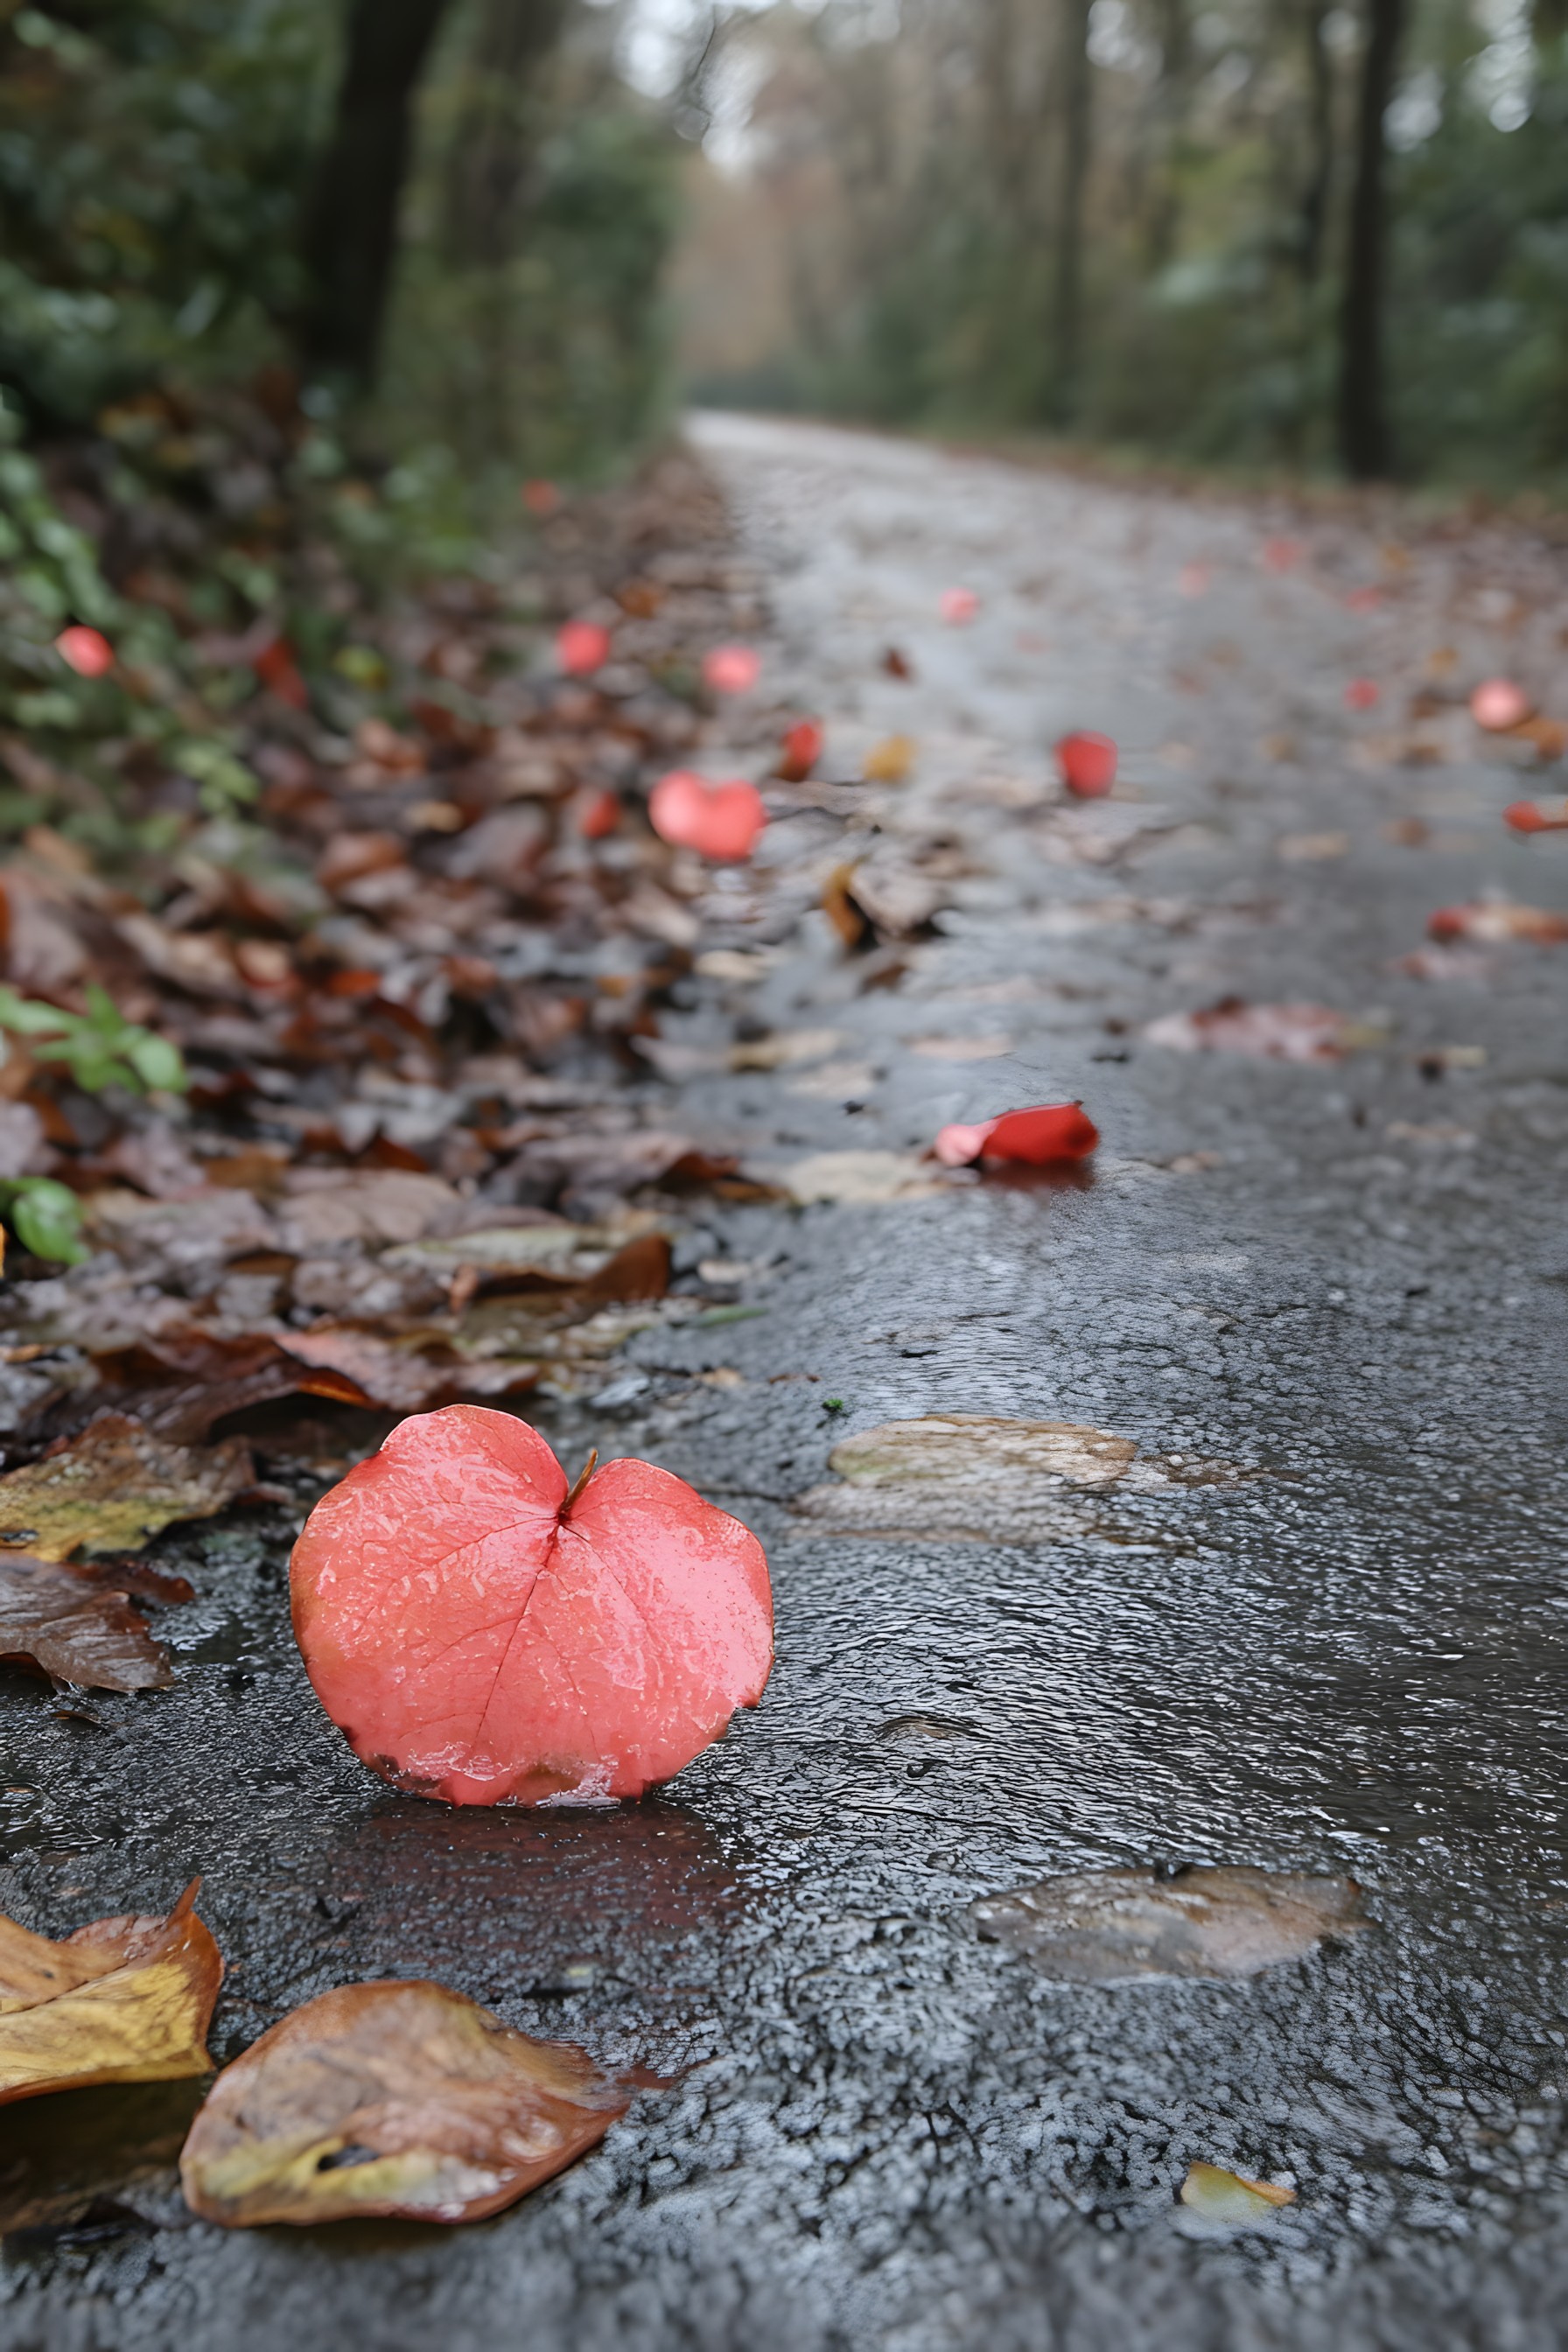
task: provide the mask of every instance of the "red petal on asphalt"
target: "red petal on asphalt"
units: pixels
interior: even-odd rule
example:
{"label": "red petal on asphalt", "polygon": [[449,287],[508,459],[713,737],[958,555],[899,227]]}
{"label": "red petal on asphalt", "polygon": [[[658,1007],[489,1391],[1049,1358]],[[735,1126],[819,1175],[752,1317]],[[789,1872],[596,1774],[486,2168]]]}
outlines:
{"label": "red petal on asphalt", "polygon": [[716,693],[740,696],[749,693],[757,685],[762,670],[762,657],[754,648],[740,645],[728,645],[711,649],[703,658],[702,670],[703,681]]}
{"label": "red petal on asphalt", "polygon": [[750,856],[767,823],[765,808],[754,786],[742,779],[717,783],[689,771],[673,771],[661,779],[650,796],[648,813],[655,832],[673,845],[690,848],[710,858],[723,862],[737,862]]}
{"label": "red petal on asphalt", "polygon": [[1262,543],[1261,555],[1266,568],[1279,573],[1289,572],[1300,564],[1305,551],[1303,543],[1295,538],[1282,537],[1270,537]]}
{"label": "red petal on asphalt", "polygon": [[1343,690],[1343,700],[1347,709],[1353,710],[1363,710],[1373,709],[1381,699],[1381,689],[1375,681],[1363,677],[1356,677],[1348,682]]}
{"label": "red petal on asphalt", "polygon": [[286,638],[279,636],[254,659],[253,667],[257,677],[266,688],[289,707],[301,710],[309,709],[309,693],[292,646]]}
{"label": "red petal on asphalt", "polygon": [[55,640],[55,649],[70,668],[84,677],[95,678],[104,675],[114,666],[115,655],[109,640],[97,629],[78,625],[66,628]]}
{"label": "red petal on asphalt", "polygon": [[814,720],[803,720],[791,727],[783,739],[780,761],[776,772],[782,780],[794,782],[805,782],[822,755],[826,735],[821,725]]}
{"label": "red petal on asphalt", "polygon": [[1436,910],[1428,919],[1428,935],[1438,940],[1463,940],[1482,944],[1500,944],[1521,940],[1541,945],[1568,942],[1568,915],[1503,900],[1487,900]]}
{"label": "red petal on asphalt", "polygon": [[616,794],[607,789],[586,796],[580,804],[577,818],[577,829],[583,838],[598,841],[614,833],[619,824],[622,814],[622,805]]}
{"label": "red petal on asphalt", "polygon": [[1098,1130],[1077,1102],[1011,1111],[976,1126],[952,1125],[942,1129],[934,1140],[933,1152],[942,1164],[955,1168],[980,1159],[1009,1161],[1020,1165],[1045,1166],[1082,1159],[1096,1150],[1100,1139]]}
{"label": "red petal on asphalt", "polygon": [[772,1667],[772,1597],[765,1557],[754,1536],[667,1471],[631,1459],[610,1463],[571,1491],[557,1458],[536,1431],[501,1412],[461,1404],[409,1420],[316,1507],[294,1550],[291,1575],[295,1632],[317,1696],[364,1762],[403,1789],[459,1804],[632,1801],[678,1772],[722,1732],[737,1707],[757,1704]]}
{"label": "red petal on asphalt", "polygon": [[1379,608],[1384,601],[1384,591],[1373,586],[1364,586],[1350,593],[1344,599],[1347,609],[1355,612],[1369,612]]}
{"label": "red petal on asphalt", "polygon": [[1473,691],[1469,704],[1471,714],[1477,724],[1487,731],[1503,732],[1522,724],[1531,717],[1534,707],[1529,696],[1513,681],[1500,677],[1482,681]]}
{"label": "red petal on asphalt", "polygon": [[581,620],[571,620],[563,625],[556,635],[555,650],[558,666],[568,676],[579,677],[590,675],[609,660],[612,649],[610,632],[603,625]]}
{"label": "red petal on asphalt", "polygon": [[1521,802],[1510,805],[1503,813],[1504,821],[1511,829],[1522,834],[1534,834],[1547,831],[1568,830],[1568,803],[1563,803],[1557,814],[1551,814],[1532,802]]}
{"label": "red petal on asphalt", "polygon": [[980,599],[976,593],[965,587],[952,587],[942,593],[940,603],[942,619],[950,625],[965,626],[975,618],[980,608]]}
{"label": "red petal on asphalt", "polygon": [[1190,598],[1202,597],[1207,591],[1212,577],[1210,566],[1194,562],[1184,566],[1178,575],[1178,591],[1184,596]]}
{"label": "red petal on asphalt", "polygon": [[954,1168],[970,1164],[979,1159],[993,1122],[984,1122],[977,1125],[951,1124],[938,1132],[932,1149],[935,1157],[942,1165]]}
{"label": "red petal on asphalt", "polygon": [[1110,793],[1116,779],[1119,749],[1111,738],[1090,730],[1079,730],[1063,737],[1056,746],[1056,761],[1061,780],[1068,791],[1078,797],[1099,797]]}

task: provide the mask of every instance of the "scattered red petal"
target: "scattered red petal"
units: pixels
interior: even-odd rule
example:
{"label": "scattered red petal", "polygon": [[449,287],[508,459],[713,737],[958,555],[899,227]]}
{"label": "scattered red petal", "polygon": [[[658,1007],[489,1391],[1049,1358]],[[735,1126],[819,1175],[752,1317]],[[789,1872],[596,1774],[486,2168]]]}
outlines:
{"label": "scattered red petal", "polygon": [[1373,709],[1381,700],[1381,689],[1375,681],[1363,677],[1356,677],[1348,682],[1343,690],[1343,701],[1348,709],[1359,711]]}
{"label": "scattered red petal", "polygon": [[1503,813],[1504,823],[1516,832],[1530,835],[1549,831],[1568,830],[1568,802],[1563,804],[1558,814],[1551,815],[1538,804],[1528,801],[1510,804]]}
{"label": "scattered red petal", "polygon": [[933,1146],[934,1156],[946,1166],[958,1167],[984,1159],[1039,1167],[1084,1159],[1098,1148],[1100,1135],[1077,1102],[1011,1111],[979,1125],[952,1125],[940,1131]]}
{"label": "scattered red petal", "polygon": [[755,787],[742,779],[716,782],[689,771],[677,770],[662,778],[649,797],[649,819],[656,833],[672,845],[689,848],[719,862],[737,862],[750,856],[768,821],[763,801]]}
{"label": "scattered red petal", "polygon": [[72,670],[83,677],[95,678],[104,675],[114,666],[115,655],[110,641],[97,629],[82,625],[74,625],[63,630],[55,641],[55,649]]}
{"label": "scattered red petal", "polygon": [[826,735],[821,725],[814,720],[803,720],[791,727],[783,739],[780,761],[775,772],[783,781],[796,782],[806,781],[822,754]]}
{"label": "scattered red petal", "polygon": [[952,626],[964,626],[973,622],[980,608],[980,599],[976,593],[967,587],[952,587],[943,592],[940,601],[941,614],[943,621]]}
{"label": "scattered red petal", "polygon": [[1568,915],[1502,900],[1487,900],[1437,909],[1428,918],[1428,935],[1438,940],[1463,940],[1482,944],[1502,944],[1519,940],[1542,945],[1568,942]]}
{"label": "scattered red petal", "polygon": [[1374,586],[1363,586],[1350,593],[1344,599],[1347,609],[1360,613],[1373,611],[1379,608],[1384,601],[1384,592]]}
{"label": "scattered red petal", "polygon": [[1192,562],[1184,566],[1178,575],[1178,591],[1184,596],[1195,599],[1206,593],[1211,583],[1211,569],[1205,563]]}
{"label": "scattered red petal", "polygon": [[1055,750],[1059,776],[1068,791],[1079,797],[1098,797],[1109,793],[1116,779],[1119,749],[1112,738],[1089,730],[1079,730],[1061,738]]}
{"label": "scattered red petal", "polygon": [[615,793],[606,789],[585,796],[580,803],[577,818],[577,828],[581,836],[589,840],[598,840],[607,837],[617,829],[623,814],[621,802]]}
{"label": "scattered red petal", "polygon": [[1297,539],[1287,537],[1271,537],[1263,542],[1261,555],[1265,567],[1275,573],[1284,573],[1297,567],[1300,562],[1305,552],[1303,543]]}
{"label": "scattered red petal", "polygon": [[762,657],[755,648],[740,645],[727,645],[711,649],[703,658],[702,670],[703,680],[714,693],[740,696],[751,692],[761,677]]}
{"label": "scattered red petal", "polygon": [[279,635],[257,656],[253,664],[255,673],[261,683],[281,701],[294,709],[303,710],[309,709],[309,693],[293,649],[287,638]]}
{"label": "scattered red petal", "polygon": [[1475,722],[1486,731],[1505,732],[1526,722],[1532,715],[1533,706],[1528,695],[1514,681],[1502,677],[1494,677],[1484,681],[1475,688],[1470,698],[1469,708]]}
{"label": "scattered red petal", "polygon": [[634,1800],[679,1771],[723,1731],[736,1708],[757,1704],[773,1664],[772,1601],[766,1560],[754,1536],[668,1471],[628,1459],[613,1462],[572,1489],[552,1450],[532,1428],[503,1412],[460,1405],[410,1419],[316,1507],[294,1550],[291,1575],[295,1630],[316,1695],[364,1762],[407,1790],[461,1805]]}
{"label": "scattered red petal", "polygon": [[556,635],[555,650],[558,666],[569,677],[585,677],[599,669],[609,660],[613,649],[610,632],[601,625],[581,620],[572,620],[563,625]]}
{"label": "scattered red petal", "polygon": [[521,500],[527,511],[538,518],[547,518],[557,511],[562,502],[562,495],[557,486],[551,480],[535,478],[525,481],[521,491]]}

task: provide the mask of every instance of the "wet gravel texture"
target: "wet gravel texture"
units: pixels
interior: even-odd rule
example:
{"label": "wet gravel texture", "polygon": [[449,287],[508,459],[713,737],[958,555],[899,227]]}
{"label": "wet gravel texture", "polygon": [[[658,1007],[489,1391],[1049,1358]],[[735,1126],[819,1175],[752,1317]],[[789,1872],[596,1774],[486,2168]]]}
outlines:
{"label": "wet gravel texture", "polygon": [[[46,1929],[171,1901],[192,1873],[230,1966],[214,2046],[230,2055],[295,2003],[357,1978],[436,1975],[521,2026],[681,2078],[642,2097],[598,2151],[507,2215],[463,2231],[373,2224],[228,2233],[189,2221],[167,2171],[189,2089],[19,2105],[0,2114],[0,2180],[97,2187],[88,2223],[9,2238],[0,2259],[0,2339],[14,2352],[232,2347],[779,2352],[1062,2352],[1559,2347],[1568,2273],[1563,1706],[1568,950],[1511,947],[1438,982],[1393,971],[1435,908],[1481,890],[1568,907],[1568,843],[1512,840],[1498,814],[1524,786],[1485,746],[1445,765],[1389,765],[1382,747],[1428,653],[1450,644],[1466,677],[1549,657],[1501,591],[1563,596],[1547,554],[1503,538],[1420,541],[1392,572],[1376,529],[1325,525],[1312,562],[1278,579],[1258,566],[1258,509],[1090,483],[810,427],[706,417],[695,425],[773,597],[773,670],[837,720],[918,737],[930,772],[996,782],[967,804],[966,843],[998,835],[895,986],[868,987],[816,916],[746,1000],[759,1024],[840,1028],[855,1068],[810,1093],[787,1073],[701,1076],[674,1092],[692,1130],[752,1137],[760,1154],[921,1148],[942,1121],[1082,1095],[1107,1139],[1092,1181],[988,1182],[882,1205],[700,1209],[684,1255],[744,1263],[750,1320],[644,1335],[609,1402],[541,1417],[567,1457],[598,1444],[661,1460],[758,1528],[775,1574],[780,1661],[763,1703],[655,1803],[605,1815],[456,1815],[383,1790],[321,1717],[286,1629],[287,1527],[246,1516],[156,1546],[200,1597],[163,1618],[177,1687],[61,1714],[17,1676],[0,1694],[5,1908]],[[844,1431],[938,1410],[1067,1419],[1268,1473],[1239,1486],[1127,1495],[1095,1533],[1016,1548],[852,1539],[805,1531],[787,1511]],[[1188,1861],[1354,1875],[1372,1930],[1245,1982],[1056,1985],[973,1930],[972,1902],[1050,1874]],[[1144,1023],[1231,993],[1377,1015],[1384,1039],[1334,1066],[1182,1055],[1144,1043]],[[1068,725],[1105,727],[1124,747],[1111,851],[1075,854],[1031,814],[1047,745]],[[1205,2236],[1174,2195],[1197,2159],[1294,2183],[1299,2201],[1262,2231]],[[910,1051],[911,1039],[1003,1033],[1010,1049],[973,1063]],[[936,599],[963,582],[985,599],[972,628],[942,629]],[[1384,685],[1376,711],[1342,708],[1352,673]],[[690,1036],[717,1020],[718,983],[692,997]],[[1352,613],[1342,593],[1373,578],[1387,603]],[[916,677],[879,667],[896,642]]]}

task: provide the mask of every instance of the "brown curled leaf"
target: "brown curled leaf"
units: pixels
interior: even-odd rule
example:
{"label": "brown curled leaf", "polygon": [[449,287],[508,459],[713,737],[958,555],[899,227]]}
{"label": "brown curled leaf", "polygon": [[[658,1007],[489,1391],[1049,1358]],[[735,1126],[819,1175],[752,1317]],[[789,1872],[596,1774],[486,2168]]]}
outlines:
{"label": "brown curled leaf", "polygon": [[433,1982],[395,1981],[340,1989],[313,2000],[273,2028],[221,2074],[193,2126],[180,2165],[185,2200],[199,2217],[232,2227],[312,2223],[374,2215],[451,2222],[480,2219],[507,2207],[596,2144],[629,2103],[630,2093],[604,2077],[581,2051],[532,2040],[454,1991]]}
{"label": "brown curled leaf", "polygon": [[223,1974],[223,1961],[211,1934],[194,1913],[200,1879],[193,1880],[167,1917],[125,1916],[99,1920],[58,1943],[0,1916],[0,2103],[95,2084],[177,2080],[211,2071],[205,2038]]}
{"label": "brown curled leaf", "polygon": [[167,1655],[121,1591],[102,1585],[85,1573],[31,1558],[0,1555],[0,1661],[27,1663],[58,1682],[124,1693],[169,1687],[174,1680]]}

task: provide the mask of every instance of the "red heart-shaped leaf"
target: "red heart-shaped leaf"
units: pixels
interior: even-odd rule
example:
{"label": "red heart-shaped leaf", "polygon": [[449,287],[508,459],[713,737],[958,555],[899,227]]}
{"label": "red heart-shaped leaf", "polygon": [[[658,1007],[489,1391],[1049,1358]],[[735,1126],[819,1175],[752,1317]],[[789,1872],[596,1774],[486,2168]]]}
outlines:
{"label": "red heart-shaped leaf", "polygon": [[679,1770],[721,1733],[737,1706],[756,1705],[772,1668],[772,1598],[766,1559],[754,1536],[668,1471],[633,1460],[614,1461],[572,1489],[547,1443],[527,1424],[495,1410],[460,1404],[406,1421],[316,1507],[294,1550],[291,1575],[295,1632],[316,1694],[362,1759],[400,1787],[460,1805],[634,1800]]}
{"label": "red heart-shaped leaf", "polygon": [[690,848],[715,861],[734,862],[749,857],[767,822],[765,808],[754,785],[741,780],[716,783],[692,772],[679,770],[663,776],[649,798],[649,818],[655,831],[671,845]]}

